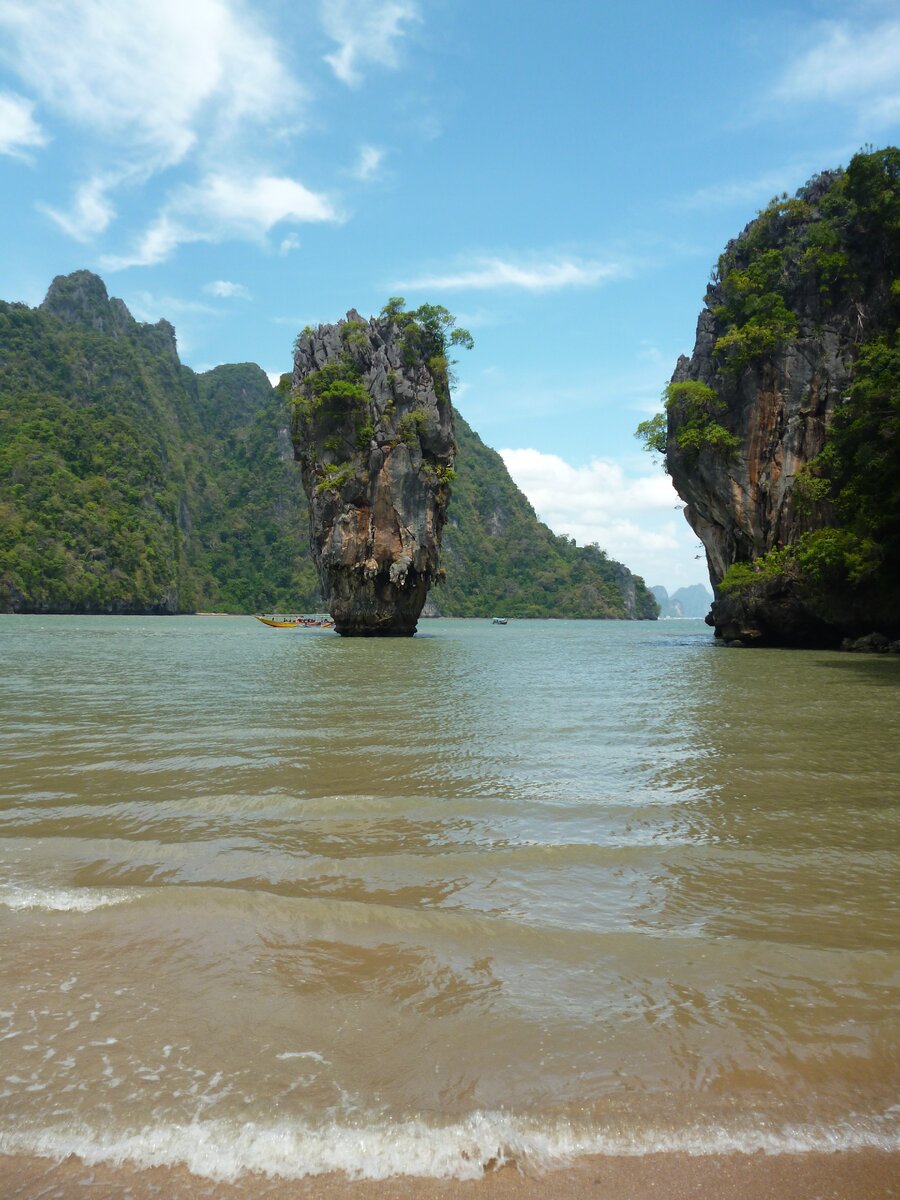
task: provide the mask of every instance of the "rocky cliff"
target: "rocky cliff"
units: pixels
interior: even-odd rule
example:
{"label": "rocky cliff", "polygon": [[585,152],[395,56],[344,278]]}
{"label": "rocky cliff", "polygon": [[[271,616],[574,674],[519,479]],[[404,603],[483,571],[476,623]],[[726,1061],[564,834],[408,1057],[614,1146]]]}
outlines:
{"label": "rocky cliff", "polygon": [[439,566],[440,540],[446,516],[456,448],[448,383],[445,334],[448,322],[428,322],[430,311],[413,314],[387,310],[380,318],[364,321],[354,309],[340,323],[306,330],[297,338],[293,382],[294,406],[293,439],[309,504],[311,545],[326,603],[339,633],[346,635],[412,635]]}
{"label": "rocky cliff", "polygon": [[[0,612],[164,613],[208,608],[235,612],[320,610],[323,602],[308,539],[308,509],[291,440],[290,375],[275,390],[255,363],[231,364],[198,375],[178,361],[174,329],[167,321],[139,324],[96,275],[82,270],[54,280],[42,305],[0,304]],[[459,451],[441,557],[448,576],[430,595],[431,610],[455,616],[655,617],[657,607],[643,584],[596,546],[579,547],[540,523],[498,456],[456,415]]]}
{"label": "rocky cliff", "polygon": [[691,358],[681,357],[667,390],[666,419],[649,436],[651,448],[662,450],[691,525],[704,544],[716,596],[710,619],[721,637],[763,644],[827,645],[877,629],[894,635],[900,626],[898,508],[900,410],[897,329],[900,300],[900,151],[887,150],[855,156],[848,169],[819,175],[792,199],[777,199],[726,248],[709,287]]}

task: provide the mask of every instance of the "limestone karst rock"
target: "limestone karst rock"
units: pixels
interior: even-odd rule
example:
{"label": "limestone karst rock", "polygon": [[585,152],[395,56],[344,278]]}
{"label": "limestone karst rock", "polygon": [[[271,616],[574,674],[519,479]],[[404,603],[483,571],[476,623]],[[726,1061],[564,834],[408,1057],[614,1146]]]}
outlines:
{"label": "limestone karst rock", "polygon": [[846,170],[820,174],[794,197],[775,200],[724,251],[700,315],[693,355],[680,358],[667,393],[667,428],[650,448],[665,449],[668,472],[686,505],[685,515],[704,546],[716,597],[709,620],[720,637],[748,644],[838,645],[843,637],[900,628],[897,495],[898,461],[898,323],[900,296],[900,151],[890,149],[857,155]]}
{"label": "limestone karst rock", "polygon": [[431,583],[438,575],[441,532],[445,521],[456,450],[444,346],[418,322],[393,315],[365,321],[352,309],[344,321],[304,331],[297,339],[293,380],[294,406],[293,441],[309,503],[311,544],[325,600],[338,632],[345,635],[413,635]]}

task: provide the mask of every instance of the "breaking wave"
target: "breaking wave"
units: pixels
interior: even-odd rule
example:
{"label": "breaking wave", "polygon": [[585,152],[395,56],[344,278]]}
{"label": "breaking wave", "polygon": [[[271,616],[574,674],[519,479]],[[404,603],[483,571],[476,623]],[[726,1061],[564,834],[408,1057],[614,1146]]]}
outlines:
{"label": "breaking wave", "polygon": [[695,1156],[732,1153],[768,1154],[844,1151],[866,1149],[900,1151],[900,1122],[890,1114],[827,1127],[798,1125],[774,1129],[731,1130],[714,1126],[673,1131],[647,1130],[621,1134],[580,1130],[566,1123],[546,1125],[499,1113],[478,1113],[461,1122],[434,1128],[419,1120],[355,1126],[332,1124],[316,1128],[295,1123],[266,1124],[213,1121],[151,1127],[132,1132],[101,1132],[83,1127],[0,1131],[0,1153],[33,1155],[61,1160],[73,1153],[89,1165],[129,1163],[142,1168],[183,1165],[199,1176],[231,1182],[249,1171],[292,1180],[337,1171],[355,1179],[383,1180],[400,1175],[471,1180],[510,1163],[536,1172],[562,1167],[583,1155],[633,1156],[674,1151]]}

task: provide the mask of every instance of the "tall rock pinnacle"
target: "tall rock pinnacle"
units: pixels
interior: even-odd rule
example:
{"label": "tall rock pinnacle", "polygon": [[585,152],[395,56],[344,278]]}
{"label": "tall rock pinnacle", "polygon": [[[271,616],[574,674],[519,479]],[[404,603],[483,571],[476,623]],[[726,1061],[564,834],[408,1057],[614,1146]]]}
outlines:
{"label": "tall rock pinnacle", "polygon": [[445,310],[427,306],[413,314],[401,312],[400,300],[366,323],[354,309],[339,323],[302,331],[295,344],[293,442],[310,508],[311,542],[324,596],[338,632],[344,635],[413,635],[431,583],[438,574],[441,531],[445,521],[456,448],[448,383],[445,334],[453,322]]}

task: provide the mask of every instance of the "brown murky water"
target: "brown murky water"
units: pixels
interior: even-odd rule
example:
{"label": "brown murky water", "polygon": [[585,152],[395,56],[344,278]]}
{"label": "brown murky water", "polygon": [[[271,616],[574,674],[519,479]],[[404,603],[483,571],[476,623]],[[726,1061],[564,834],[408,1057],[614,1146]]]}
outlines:
{"label": "brown murky water", "polygon": [[260,1169],[288,1179],[341,1168],[372,1179],[405,1174],[475,1177],[490,1160],[544,1165],[577,1154],[900,1147],[900,921],[898,915],[900,660],[824,653],[718,650],[701,622],[626,623],[427,621],[416,640],[369,641],[264,629],[250,619],[0,618],[0,1152],[186,1166],[200,1174],[231,1178]]}

